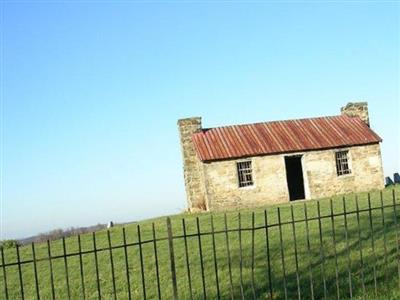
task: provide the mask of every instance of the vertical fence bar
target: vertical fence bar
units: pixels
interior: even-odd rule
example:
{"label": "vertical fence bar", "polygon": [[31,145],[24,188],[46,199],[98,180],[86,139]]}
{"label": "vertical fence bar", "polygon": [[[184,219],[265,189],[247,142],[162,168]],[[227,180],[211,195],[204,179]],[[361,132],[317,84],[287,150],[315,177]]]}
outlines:
{"label": "vertical fence bar", "polygon": [[203,294],[203,298],[206,299],[207,297],[206,292],[205,279],[204,270],[204,266],[202,250],[201,235],[199,219],[200,218],[196,217],[197,233],[198,240],[199,254],[201,271],[202,281]]}
{"label": "vertical fence bar", "polygon": [[152,224],[153,246],[154,253],[155,267],[156,273],[157,291],[158,299],[161,299],[161,291],[159,273],[158,254],[157,247],[157,243],[155,227],[154,221]]}
{"label": "vertical fence bar", "polygon": [[327,297],[327,290],[325,272],[325,259],[324,248],[322,231],[321,216],[320,206],[320,202],[318,200],[317,205],[318,224],[319,234],[320,249],[321,265],[321,270],[323,283],[324,293],[324,299],[328,298]]}
{"label": "vertical fence bar", "polygon": [[173,236],[172,229],[171,220],[168,216],[167,219],[167,225],[168,237],[169,251],[170,257],[171,275],[173,292],[173,296],[175,300],[179,299],[178,298],[177,280],[176,275],[175,260],[173,242]]}
{"label": "vertical fence bar", "polygon": [[84,275],[83,263],[82,252],[81,239],[79,234],[78,233],[77,240],[78,238],[78,243],[79,259],[79,263],[80,275],[82,290],[82,296],[84,300],[86,296],[85,294],[85,290]]}
{"label": "vertical fence bar", "polygon": [[113,257],[111,239],[110,232],[111,231],[107,230],[107,236],[109,252],[110,265],[111,269],[112,280],[113,294],[113,298],[116,299],[117,299],[116,286],[115,279],[114,264]]}
{"label": "vertical fence bar", "polygon": [[308,258],[309,276],[310,284],[311,300],[314,300],[314,288],[313,281],[312,264],[311,247],[310,242],[309,225],[307,208],[307,204],[305,202],[304,205],[304,212],[305,218],[306,234],[307,246]]}
{"label": "vertical fence bar", "polygon": [[212,246],[214,262],[215,275],[217,294],[217,298],[220,299],[220,289],[219,285],[218,268],[216,250],[215,236],[214,229],[214,224],[213,215],[211,215],[211,228],[212,242]]}
{"label": "vertical fence bar", "polygon": [[300,284],[299,269],[298,256],[297,245],[296,232],[295,225],[294,212],[293,205],[291,205],[291,216],[292,230],[294,245],[295,265],[296,273],[297,291],[298,299],[301,300],[301,293]]}
{"label": "vertical fence bar", "polygon": [[344,196],[342,200],[343,204],[344,223],[345,229],[345,241],[346,245],[347,261],[348,278],[349,284],[349,291],[350,299],[352,299],[353,295],[352,288],[352,284],[351,265],[351,261],[349,244],[348,233],[347,211],[346,206],[346,201]]}
{"label": "vertical fence bar", "polygon": [[365,282],[364,269],[364,264],[362,248],[361,225],[360,227],[360,213],[358,197],[356,194],[356,214],[357,220],[358,240],[359,249],[360,261],[360,266],[361,280],[363,292],[363,298],[365,298],[366,290]]}
{"label": "vertical fence bar", "polygon": [[35,284],[36,298],[39,300],[40,298],[39,288],[38,279],[37,268],[36,259],[35,246],[33,242],[31,244],[32,250],[33,266],[34,274]]}
{"label": "vertical fence bar", "polygon": [[393,210],[394,215],[394,219],[396,238],[396,251],[397,255],[398,273],[398,278],[399,280],[398,283],[400,289],[400,249],[399,242],[400,244],[399,235],[399,229],[397,220],[396,197],[395,191],[393,188],[392,192]]}
{"label": "vertical fence bar", "polygon": [[371,242],[373,261],[373,269],[374,285],[374,289],[375,295],[377,298],[377,287],[376,268],[376,258],[375,249],[374,232],[372,216],[371,201],[370,197],[370,193],[368,193],[368,208],[369,218],[369,222],[371,233]]}
{"label": "vertical fence bar", "polygon": [[101,291],[99,274],[98,261],[97,253],[96,240],[96,236],[94,231],[92,234],[93,247],[95,264],[96,281],[97,289],[98,299],[101,299]]}
{"label": "vertical fence bar", "polygon": [[289,299],[288,298],[287,283],[286,272],[284,254],[283,240],[281,218],[280,208],[278,206],[277,210],[278,216],[278,223],[280,242],[280,249],[282,266],[284,290],[285,300]]}
{"label": "vertical fence bar", "polygon": [[5,263],[4,252],[3,247],[0,247],[2,263],[3,274],[4,282],[4,287],[5,299],[7,300],[9,299],[8,294],[7,276],[6,271]]}
{"label": "vertical fence bar", "polygon": [[254,282],[254,268],[255,260],[254,262],[255,250],[255,244],[254,246],[255,240],[255,214],[256,213],[252,212],[252,222],[251,235],[252,233],[251,240],[251,282],[253,295],[253,299],[256,299],[256,296]]}
{"label": "vertical fence bar", "polygon": [[380,192],[380,202],[381,206],[382,222],[383,232],[384,250],[384,256],[385,272],[384,270],[385,276],[385,282],[388,282],[388,259],[387,244],[387,240],[386,231],[387,231],[385,219],[384,205],[383,198],[383,194],[381,190]]}
{"label": "vertical fence bar", "polygon": [[16,247],[17,261],[18,265],[19,279],[20,286],[21,298],[23,300],[24,298],[24,290],[22,274],[21,264],[20,257],[19,246],[17,243]]}
{"label": "vertical fence bar", "polygon": [[188,281],[189,288],[190,294],[190,299],[193,299],[193,295],[191,278],[190,265],[188,247],[187,240],[186,225],[185,220],[186,219],[182,218],[182,224],[184,240],[185,254],[186,262],[186,266]]}
{"label": "vertical fence bar", "polygon": [[338,262],[336,245],[336,241],[335,224],[334,216],[333,203],[332,199],[330,199],[330,212],[331,222],[332,238],[334,254],[335,262],[335,269],[336,289],[336,296],[337,300],[341,299],[340,298],[339,276],[338,271]]}
{"label": "vertical fence bar", "polygon": [[[124,251],[125,267],[128,293],[128,298],[129,300],[132,298],[131,295],[130,276],[129,272],[129,268],[128,253],[127,248],[126,231],[124,226],[122,229],[123,241],[124,247]],[[154,223],[153,225],[153,230],[154,228]],[[154,233],[153,236],[154,238]],[[157,264],[156,265],[157,267]]]}
{"label": "vertical fence bar", "polygon": [[241,295],[242,299],[246,299],[244,297],[243,276],[243,265],[242,246],[242,238],[241,219],[241,215],[242,214],[238,213],[238,227],[239,245],[239,255],[240,277],[240,287]]}
{"label": "vertical fence bar", "polygon": [[53,271],[52,261],[51,250],[50,242],[51,241],[47,240],[47,248],[49,264],[50,274],[50,281],[51,287],[52,299],[54,300],[55,298],[54,280]]}
{"label": "vertical fence bar", "polygon": [[269,299],[272,300],[273,298],[273,293],[272,278],[272,274],[270,257],[270,253],[269,234],[269,230],[268,221],[267,212],[268,211],[264,210],[264,223],[265,229],[266,247],[267,263],[268,273],[268,277],[269,295]]}
{"label": "vertical fence bar", "polygon": [[68,299],[71,299],[70,289],[69,278],[68,266],[67,259],[66,246],[65,241],[65,237],[62,237],[63,255],[64,263],[64,267],[66,278],[66,283]]}
{"label": "vertical fence bar", "polygon": [[229,236],[228,232],[227,217],[225,212],[224,217],[224,223],[225,227],[224,229],[225,233],[226,247],[227,251],[228,267],[229,278],[230,288],[231,299],[233,300],[234,298],[233,285],[232,276],[231,257],[230,251]]}
{"label": "vertical fence bar", "polygon": [[[145,299],[147,298],[146,293],[146,289],[145,276],[144,271],[145,273],[144,267],[143,256],[142,243],[141,238],[141,234],[140,225],[137,225],[138,244],[139,248],[140,267],[141,269],[141,277],[142,285],[143,299]],[[167,220],[167,227],[168,225],[168,218]]]}

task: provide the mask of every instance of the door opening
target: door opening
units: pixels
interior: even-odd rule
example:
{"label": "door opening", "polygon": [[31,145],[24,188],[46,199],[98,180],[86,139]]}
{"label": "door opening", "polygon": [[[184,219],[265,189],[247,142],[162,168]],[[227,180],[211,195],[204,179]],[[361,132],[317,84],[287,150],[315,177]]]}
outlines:
{"label": "door opening", "polygon": [[290,201],[301,199],[305,199],[304,180],[303,176],[301,156],[286,156],[285,158],[286,174],[289,193]]}

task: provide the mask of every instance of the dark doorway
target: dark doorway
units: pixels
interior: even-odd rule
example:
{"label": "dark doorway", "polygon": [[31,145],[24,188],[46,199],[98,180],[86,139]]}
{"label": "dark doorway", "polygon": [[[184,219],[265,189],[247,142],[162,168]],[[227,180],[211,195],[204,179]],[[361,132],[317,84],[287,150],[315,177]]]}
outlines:
{"label": "dark doorway", "polygon": [[305,199],[304,183],[302,167],[301,156],[287,156],[285,158],[286,174],[288,186],[290,201],[301,199]]}

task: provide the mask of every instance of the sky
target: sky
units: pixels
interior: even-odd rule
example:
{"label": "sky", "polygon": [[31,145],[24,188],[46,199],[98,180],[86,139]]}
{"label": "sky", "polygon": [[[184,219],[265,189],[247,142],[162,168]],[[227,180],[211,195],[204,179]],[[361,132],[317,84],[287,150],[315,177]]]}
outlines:
{"label": "sky", "polygon": [[340,107],[351,101],[368,100],[371,126],[383,139],[382,148],[384,171],[387,176],[400,169],[400,45],[400,4],[395,2],[336,1],[332,2],[205,1],[95,2],[18,1],[1,3],[1,222],[0,239],[21,238],[58,228],[89,225],[109,222],[126,222],[182,212],[186,205],[177,122],[178,118],[202,116],[204,127],[340,114]]}

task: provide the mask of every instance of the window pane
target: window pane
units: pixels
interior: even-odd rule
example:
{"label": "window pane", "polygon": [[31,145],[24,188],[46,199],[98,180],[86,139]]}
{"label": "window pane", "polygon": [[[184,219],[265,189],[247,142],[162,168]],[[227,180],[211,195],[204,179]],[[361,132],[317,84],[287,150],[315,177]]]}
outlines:
{"label": "window pane", "polygon": [[338,176],[351,173],[348,162],[348,151],[340,151],[335,153],[336,161],[337,174]]}
{"label": "window pane", "polygon": [[238,179],[239,183],[239,187],[243,187],[253,185],[252,175],[251,162],[252,161],[245,161],[243,162],[238,162],[237,165]]}

